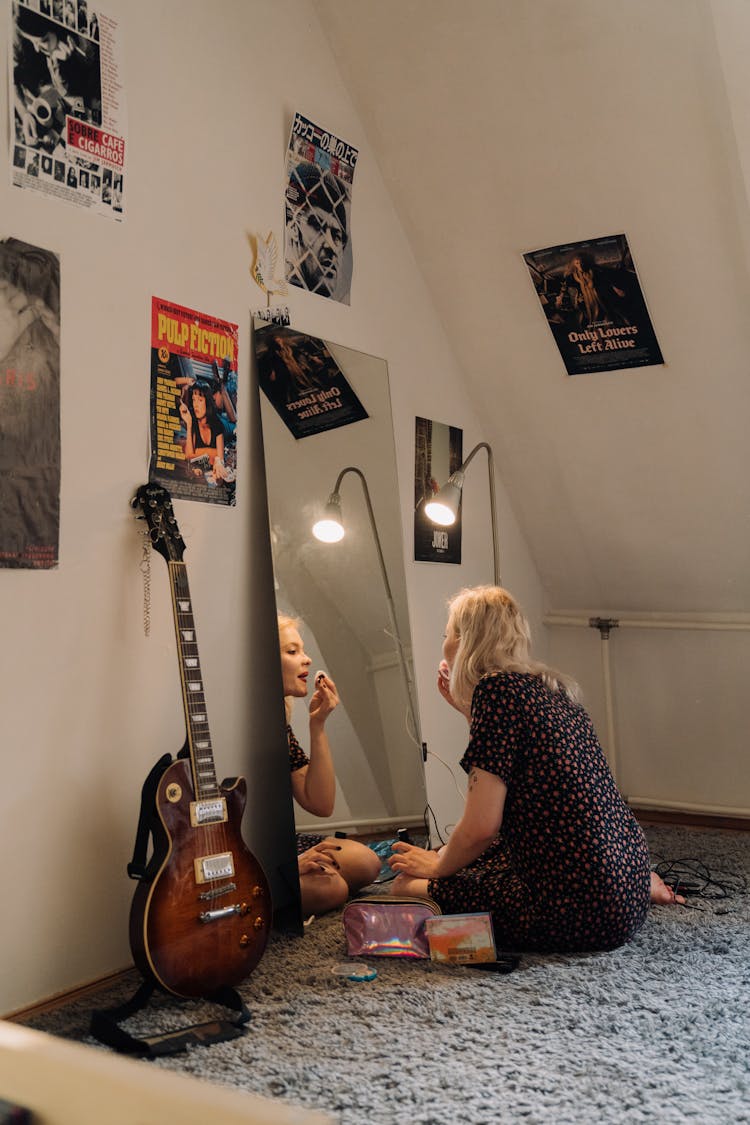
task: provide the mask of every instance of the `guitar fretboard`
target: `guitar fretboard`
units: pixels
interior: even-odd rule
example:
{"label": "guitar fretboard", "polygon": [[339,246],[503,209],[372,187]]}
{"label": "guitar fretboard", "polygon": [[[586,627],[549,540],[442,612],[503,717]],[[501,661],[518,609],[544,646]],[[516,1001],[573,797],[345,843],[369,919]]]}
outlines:
{"label": "guitar fretboard", "polygon": [[169,561],[168,565],[172,588],[173,608],[188,739],[193,776],[195,797],[199,801],[217,797],[219,792],[216,776],[195,627],[186,569],[182,562]]}

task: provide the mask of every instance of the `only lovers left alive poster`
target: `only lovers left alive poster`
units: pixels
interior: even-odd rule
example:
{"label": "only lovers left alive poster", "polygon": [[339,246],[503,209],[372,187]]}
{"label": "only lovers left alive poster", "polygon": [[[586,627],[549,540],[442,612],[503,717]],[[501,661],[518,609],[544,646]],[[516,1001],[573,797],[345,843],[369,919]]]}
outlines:
{"label": "only lovers left alive poster", "polygon": [[648,311],[627,238],[624,233],[545,248],[524,255],[540,303],[568,374],[575,375],[663,364],[663,358]]}

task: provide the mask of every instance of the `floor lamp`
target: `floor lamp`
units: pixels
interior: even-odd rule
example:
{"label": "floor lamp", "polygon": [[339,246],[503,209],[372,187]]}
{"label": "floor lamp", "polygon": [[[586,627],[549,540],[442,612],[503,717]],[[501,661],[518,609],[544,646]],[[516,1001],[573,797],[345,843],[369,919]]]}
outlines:
{"label": "floor lamp", "polygon": [[491,447],[485,442],[480,442],[474,447],[458,470],[453,473],[439,491],[425,506],[425,513],[432,522],[442,526],[450,526],[455,523],[460,504],[466,468],[480,449],[486,450],[488,459],[491,523],[492,533],[494,585],[502,586],[500,573],[494,473],[494,461]]}
{"label": "floor lamp", "polygon": [[340,541],[345,535],[342,513],[340,490],[342,480],[346,474],[352,473],[359,477],[363,490],[369,520],[375,544],[388,607],[391,626],[406,690],[407,699],[415,738],[419,745],[421,739],[420,728],[417,720],[412,681],[410,676],[396,619],[395,608],[378,531],[366,479],[362,471],[355,466],[348,466],[339,472],[334,488],[327,501],[324,517],[313,525],[313,533],[319,541],[328,543]]}

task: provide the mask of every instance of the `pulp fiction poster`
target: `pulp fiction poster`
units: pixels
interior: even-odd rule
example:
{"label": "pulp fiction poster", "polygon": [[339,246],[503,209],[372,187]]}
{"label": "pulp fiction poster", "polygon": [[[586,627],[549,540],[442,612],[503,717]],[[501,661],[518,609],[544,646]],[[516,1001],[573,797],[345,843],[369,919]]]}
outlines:
{"label": "pulp fiction poster", "polygon": [[452,563],[461,564],[461,511],[460,507],[456,522],[450,527],[441,527],[432,523],[425,513],[424,507],[447,481],[451,474],[459,469],[462,463],[462,430],[445,424],[417,417],[415,431],[415,499],[414,522],[414,557],[416,561]]}
{"label": "pulp fiction poster", "polygon": [[368,414],[323,340],[305,334],[288,327],[270,324],[256,329],[254,336],[260,388],[296,440],[368,418]]}
{"label": "pulp fiction poster", "polygon": [[0,243],[0,566],[11,568],[50,569],[58,564],[60,471],[60,263],[57,254],[10,237]]}
{"label": "pulp fiction poster", "polygon": [[151,373],[151,447],[150,480],[160,483],[175,497],[228,506],[235,505],[236,462],[238,325],[153,296],[152,301]]}
{"label": "pulp fiction poster", "polygon": [[648,312],[626,236],[620,234],[538,250],[523,255],[542,307],[568,373],[573,375],[663,364],[663,359]]}

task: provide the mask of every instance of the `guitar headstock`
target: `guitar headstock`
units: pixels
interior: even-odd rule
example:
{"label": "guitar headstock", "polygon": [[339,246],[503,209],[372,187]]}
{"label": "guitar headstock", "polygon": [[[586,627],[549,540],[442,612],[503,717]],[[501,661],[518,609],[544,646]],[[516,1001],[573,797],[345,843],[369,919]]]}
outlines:
{"label": "guitar headstock", "polygon": [[140,509],[142,514],[135,517],[146,519],[152,546],[168,561],[181,561],[185,548],[172,507],[172,501],[166,489],[154,483],[148,483],[139,487],[131,503],[133,509]]}

